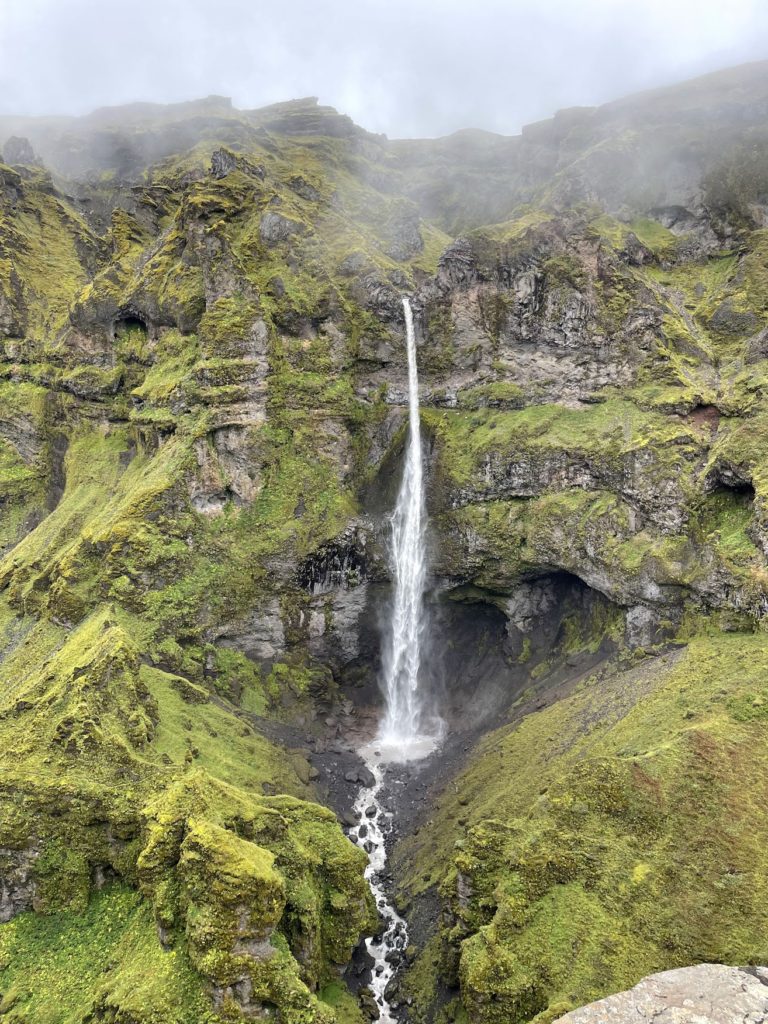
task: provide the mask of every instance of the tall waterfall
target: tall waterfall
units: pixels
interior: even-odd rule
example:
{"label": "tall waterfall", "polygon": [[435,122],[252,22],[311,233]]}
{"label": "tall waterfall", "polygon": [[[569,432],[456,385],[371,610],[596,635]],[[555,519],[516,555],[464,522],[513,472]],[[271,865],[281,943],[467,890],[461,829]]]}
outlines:
{"label": "tall waterfall", "polygon": [[409,392],[409,431],[402,480],[395,510],[391,519],[391,563],[394,586],[394,595],[389,634],[386,640],[383,663],[386,713],[381,725],[378,740],[381,747],[404,758],[418,754],[418,747],[426,742],[432,745],[425,733],[425,716],[424,699],[419,687],[422,635],[424,627],[423,597],[426,583],[426,561],[425,546],[426,512],[424,496],[416,345],[412,311],[408,297],[403,297],[403,305],[406,325]]}
{"label": "tall waterfall", "polygon": [[402,299],[406,324],[409,385],[409,431],[401,486],[391,522],[391,565],[394,587],[392,612],[383,658],[386,711],[376,738],[359,751],[373,774],[374,786],[361,788],[353,809],[359,823],[350,830],[350,837],[369,854],[366,874],[382,919],[381,932],[366,939],[366,948],[373,960],[370,987],[379,1010],[379,1024],[396,1024],[399,1017],[387,994],[408,943],[408,926],[391,904],[386,870],[392,813],[386,806],[387,778],[393,762],[413,761],[432,752],[439,737],[439,719],[428,715],[419,681],[424,620],[423,598],[426,582],[425,538],[426,516],[423,482],[416,347],[411,306],[407,298]]}

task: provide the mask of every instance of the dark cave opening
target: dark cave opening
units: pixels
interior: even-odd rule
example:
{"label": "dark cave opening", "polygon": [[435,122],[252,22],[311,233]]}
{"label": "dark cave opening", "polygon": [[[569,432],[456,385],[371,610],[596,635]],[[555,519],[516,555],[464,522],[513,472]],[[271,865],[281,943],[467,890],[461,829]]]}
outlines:
{"label": "dark cave opening", "polygon": [[754,484],[750,475],[740,465],[722,461],[718,461],[708,474],[706,479],[705,490],[708,500],[718,499],[748,506],[754,502],[756,495]]}
{"label": "dark cave opening", "polygon": [[[552,679],[559,683],[581,674],[615,648],[610,639],[612,625],[624,628],[625,610],[567,570],[547,570],[520,582],[507,593],[499,593],[469,585],[454,587],[439,585],[427,596],[420,679],[430,708],[438,712],[450,733],[482,732],[501,723],[507,710],[523,692],[535,691]],[[354,617],[357,657],[333,666],[344,695],[352,701],[363,719],[375,723],[382,711],[383,697],[380,687],[382,642],[390,606],[390,584],[368,580],[364,596],[356,586],[346,592],[346,614],[353,612],[353,602],[359,601]],[[337,584],[350,571],[360,571],[335,552],[305,567],[305,586],[320,597],[326,584]],[[328,635],[319,639],[313,653],[328,664],[342,647]],[[345,615],[340,606],[333,615],[341,622]]]}
{"label": "dark cave opening", "polygon": [[113,326],[113,337],[115,341],[124,341],[131,340],[138,341],[145,340],[149,335],[149,328],[147,322],[140,316],[134,313],[126,313],[115,320]]}
{"label": "dark cave opening", "polygon": [[732,500],[736,500],[740,504],[745,505],[749,505],[753,504],[756,496],[755,488],[751,480],[735,480],[728,482],[721,482],[713,493],[716,496],[730,496]]}
{"label": "dark cave opening", "polygon": [[609,623],[624,611],[578,577],[564,570],[551,570],[521,581],[509,594],[499,595],[472,588],[451,592],[435,604],[430,683],[437,692],[442,691],[446,720],[461,731],[491,727],[523,692],[537,689],[543,679],[561,680],[579,674],[604,656]]}

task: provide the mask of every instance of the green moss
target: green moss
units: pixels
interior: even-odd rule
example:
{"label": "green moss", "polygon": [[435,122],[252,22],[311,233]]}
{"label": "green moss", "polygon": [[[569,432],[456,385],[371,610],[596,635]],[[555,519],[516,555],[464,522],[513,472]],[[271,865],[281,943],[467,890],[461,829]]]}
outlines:
{"label": "green moss", "polygon": [[[282,916],[285,905],[284,881],[274,867],[274,854],[210,822],[192,821],[181,846],[178,867],[182,889],[181,899],[186,913],[186,932],[193,958],[205,973],[213,976],[218,984],[231,984],[239,979],[245,965],[233,952],[236,944],[268,939]],[[231,953],[231,959],[221,954]]]}
{"label": "green moss", "polygon": [[150,403],[163,404],[183,397],[185,384],[189,384],[191,372],[197,361],[197,336],[184,336],[176,331],[169,331],[164,334],[155,352],[153,364],[140,385],[136,386],[131,393],[135,397]]}
{"label": "green moss", "polygon": [[521,207],[513,218],[507,221],[477,229],[487,238],[500,242],[510,242],[525,236],[529,231],[549,222],[552,218],[551,214],[539,207]]}
{"label": "green moss", "polygon": [[614,400],[577,410],[557,405],[538,405],[515,411],[480,409],[473,413],[424,409],[421,417],[441,442],[443,466],[456,483],[467,483],[481,476],[484,458],[519,455],[525,451],[545,456],[548,452],[566,451],[592,454],[606,465],[615,464],[627,455],[648,449],[658,452],[670,445],[670,458],[678,464],[696,443],[696,434],[685,425],[658,415],[643,412],[627,402]]}
{"label": "green moss", "polygon": [[[425,862],[445,870],[443,890],[457,919],[453,931],[443,939],[460,954],[461,991],[470,1020],[551,1020],[553,1014],[634,984],[645,973],[694,962],[758,963],[765,954],[763,875],[765,816],[758,810],[767,751],[762,734],[764,675],[768,646],[760,634],[720,634],[696,637],[685,650],[589,681],[577,692],[484,738],[469,767],[439,800],[427,846],[412,843],[411,886],[424,871]],[[451,851],[457,799],[467,822],[455,851]],[[747,791],[742,787],[745,769],[756,784]]]}
{"label": "green moss", "polygon": [[[388,410],[360,355],[394,338],[367,304],[373,288],[415,289],[435,270],[448,235],[422,221],[423,251],[403,261],[389,255],[399,222],[413,214],[398,159],[371,139],[287,134],[224,111],[219,124],[233,136],[234,169],[220,179],[209,173],[214,137],[152,169],[132,186],[129,214],[115,198],[114,172],[85,186],[95,210],[116,208],[104,237],[98,239],[43,172],[0,169],[0,302],[7,336],[0,345],[0,765],[3,769],[0,841],[6,859],[40,851],[32,870],[41,912],[104,935],[93,881],[105,871],[144,891],[167,949],[145,928],[140,945],[115,947],[102,985],[83,974],[102,1003],[74,1007],[59,978],[53,991],[72,1018],[158,1019],[167,990],[191,1020],[206,1019],[172,988],[242,978],[284,1024],[359,1019],[359,1010],[336,979],[361,929],[373,928],[361,853],[345,841],[332,815],[292,798],[309,796],[309,765],[261,735],[259,717],[306,721],[339,696],[332,674],[306,657],[312,600],[295,578],[295,566],[350,526],[363,484],[375,483]],[[754,333],[768,318],[765,231],[752,232],[748,202],[738,215],[738,251],[696,261],[656,220],[620,222],[587,205],[556,215],[499,187],[490,161],[473,196],[456,177],[444,197],[426,191],[419,171],[406,184],[445,223],[468,222],[466,210],[513,210],[510,220],[469,234],[478,275],[478,322],[500,378],[466,384],[455,409],[423,411],[438,457],[431,483],[442,568],[498,595],[547,566],[596,575],[620,602],[651,591],[694,602],[685,628],[703,633],[701,602],[718,586],[728,604],[717,622],[747,629],[766,592],[759,538],[766,485],[763,405],[768,377]],[[645,969],[693,956],[760,956],[762,874],[751,897],[742,876],[763,867],[761,805],[736,789],[735,755],[760,780],[764,686],[742,654],[764,668],[758,633],[726,643],[715,633],[685,654],[685,676],[636,670],[585,680],[572,695],[485,740],[460,782],[461,813],[449,793],[413,846],[412,889],[441,882],[456,930],[434,937],[411,972],[419,1008],[428,1007],[435,976],[463,980],[466,1008],[445,1014],[479,1021],[539,1014],[541,1022]],[[542,270],[547,316],[585,295],[594,342],[632,375],[625,390],[589,407],[529,406],[552,381],[525,397],[496,351],[509,330],[515,295],[490,283],[534,264]],[[621,633],[621,614],[595,597],[591,622],[569,612],[547,662],[523,645],[517,670],[545,684],[556,658],[602,650]],[[420,367],[436,397],[456,359],[454,313],[444,297],[428,303]],[[261,669],[229,645],[277,608],[287,649]],[[729,471],[756,484],[753,507],[729,493],[701,494]],[[277,209],[297,230],[272,246],[260,231],[264,212]],[[35,992],[14,995],[21,969],[11,984],[11,1020],[40,1017]],[[725,412],[716,435],[681,417],[703,403]],[[500,498],[511,465],[530,471],[529,497]],[[589,153],[601,158],[635,151],[629,132]],[[653,253],[644,267],[626,265],[630,231]],[[718,836],[709,836],[697,809],[706,793]],[[701,849],[712,856],[699,877],[690,867]],[[459,874],[472,883],[466,900],[456,898]],[[221,1013],[241,1015],[230,992]],[[41,980],[35,951],[20,947]],[[561,482],[577,462],[576,487]]]}
{"label": "green moss", "polygon": [[0,284],[15,306],[22,333],[28,333],[31,340],[40,340],[63,326],[68,307],[87,280],[86,264],[95,257],[99,247],[96,238],[80,216],[61,198],[55,194],[46,175],[42,173],[16,183],[21,197],[12,207],[3,203],[0,207]]}
{"label": "green moss", "polygon": [[[162,762],[169,762],[182,768],[191,764],[204,768],[214,777],[252,792],[261,792],[265,784],[294,795],[306,795],[307,791],[292,768],[291,761],[260,734],[233,713],[231,709],[209,701],[209,692],[165,672],[142,665],[139,676],[158,706],[158,721],[150,752]],[[220,664],[232,666],[231,652],[219,651]],[[240,666],[235,662],[235,672]]]}
{"label": "green moss", "polygon": [[707,543],[713,544],[724,557],[735,563],[747,564],[759,561],[759,552],[750,535],[753,519],[752,502],[748,495],[741,495],[731,490],[723,489],[709,496],[702,504],[700,515],[701,526]]}
{"label": "green moss", "polygon": [[236,357],[246,353],[252,344],[250,335],[259,312],[258,307],[239,296],[219,298],[207,308],[200,322],[200,333],[203,344],[203,354],[209,357]]}
{"label": "green moss", "polygon": [[506,409],[514,409],[521,408],[525,403],[525,397],[522,388],[512,382],[502,381],[497,381],[486,384],[473,386],[460,392],[457,397],[459,407],[463,409],[476,409],[486,407]]}
{"label": "green moss", "polygon": [[164,951],[157,941],[154,923],[148,906],[132,891],[117,884],[94,896],[83,914],[59,913],[45,917],[32,913],[21,914],[12,923],[0,926],[0,984],[2,1012],[8,1021],[20,1024],[75,1024],[93,1013],[116,1013],[140,1024],[187,1024],[191,1021],[214,1024],[221,1019],[213,1013],[201,979],[193,970],[182,951]]}
{"label": "green moss", "polygon": [[324,1003],[332,1008],[339,1024],[365,1024],[365,1019],[357,1000],[342,981],[334,981],[324,986],[319,993],[319,999]]}
{"label": "green moss", "polygon": [[364,927],[371,927],[372,900],[359,870],[364,859],[359,850],[342,837],[332,813],[285,797],[256,801],[197,772],[168,790],[149,809],[149,837],[138,863],[143,888],[154,897],[157,918],[164,928],[184,926],[194,961],[201,972],[221,986],[250,976],[256,998],[279,1006],[286,1022],[326,1020],[311,993],[328,975],[331,964],[346,962]]}
{"label": "green moss", "polygon": [[666,258],[673,256],[677,247],[678,241],[674,234],[657,221],[649,218],[636,218],[629,222],[629,227],[641,242],[651,250],[657,257]]}
{"label": "green moss", "polygon": [[573,255],[566,253],[561,253],[544,261],[542,268],[548,286],[552,288],[567,287],[573,288],[578,291],[583,291],[587,284],[587,278],[585,270],[581,262]]}

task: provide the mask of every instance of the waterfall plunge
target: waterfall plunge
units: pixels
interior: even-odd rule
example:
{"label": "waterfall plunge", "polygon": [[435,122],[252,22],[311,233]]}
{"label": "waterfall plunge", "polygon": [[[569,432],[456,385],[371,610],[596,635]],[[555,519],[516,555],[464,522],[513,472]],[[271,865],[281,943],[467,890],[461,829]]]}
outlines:
{"label": "waterfall plunge", "polygon": [[408,760],[424,756],[434,748],[439,732],[439,723],[433,719],[428,723],[424,697],[419,685],[424,617],[423,599],[426,582],[426,512],[424,495],[416,347],[412,310],[408,298],[403,297],[406,329],[409,389],[409,432],[402,480],[395,510],[391,519],[391,563],[394,586],[394,594],[390,626],[383,658],[386,711],[376,743],[382,760]]}
{"label": "waterfall plunge", "polygon": [[403,298],[407,338],[409,385],[409,433],[402,480],[396,506],[391,519],[391,563],[394,591],[391,619],[383,657],[386,710],[377,738],[359,751],[374,775],[374,787],[362,786],[353,809],[360,823],[349,832],[354,842],[368,852],[369,862],[365,873],[384,924],[380,934],[366,938],[366,948],[373,960],[370,986],[379,1010],[379,1024],[396,1024],[398,1017],[386,994],[408,942],[408,927],[388,899],[386,875],[388,837],[393,813],[382,803],[388,764],[416,760],[432,752],[440,737],[440,719],[428,714],[419,681],[424,614],[423,599],[426,581],[425,541],[426,516],[423,483],[416,348],[412,312],[408,298]]}

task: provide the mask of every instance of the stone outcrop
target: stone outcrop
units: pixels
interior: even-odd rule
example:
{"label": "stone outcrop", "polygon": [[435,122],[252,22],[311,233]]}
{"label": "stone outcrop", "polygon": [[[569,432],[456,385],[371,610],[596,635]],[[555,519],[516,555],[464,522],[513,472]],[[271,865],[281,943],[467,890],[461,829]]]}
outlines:
{"label": "stone outcrop", "polygon": [[35,861],[39,855],[39,849],[33,844],[21,850],[13,850],[0,847],[0,924],[10,921],[19,913],[33,908],[36,890],[36,883],[33,870]]}
{"label": "stone outcrop", "polygon": [[735,968],[717,964],[703,964],[698,966],[672,970],[647,977],[629,991],[608,997],[558,1018],[558,1024],[637,1024],[651,1020],[657,1024],[761,1024],[768,1019],[768,967]]}

